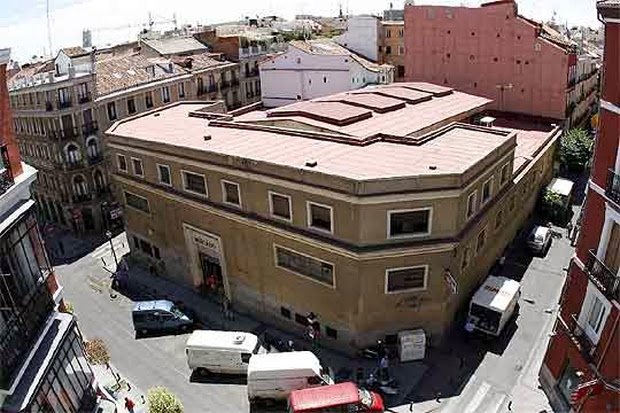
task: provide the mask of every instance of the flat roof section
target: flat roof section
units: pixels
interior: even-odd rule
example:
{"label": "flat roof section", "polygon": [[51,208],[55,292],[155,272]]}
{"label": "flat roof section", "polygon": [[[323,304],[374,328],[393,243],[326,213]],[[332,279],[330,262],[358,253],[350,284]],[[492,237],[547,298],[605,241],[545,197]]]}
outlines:
{"label": "flat roof section", "polygon": [[343,102],[352,105],[371,109],[379,113],[383,113],[404,108],[406,103],[399,99],[396,99],[374,93],[362,93],[358,94],[340,94],[327,97],[318,101],[333,102]]}
{"label": "flat roof section", "polygon": [[315,101],[308,101],[284,106],[267,112],[267,117],[294,116],[302,116],[328,123],[340,126],[344,126],[372,116],[372,112],[370,110],[351,105],[343,104],[339,102]]}
{"label": "flat roof section", "polygon": [[[218,155],[249,159],[269,164],[299,169],[305,169],[355,180],[369,180],[426,175],[458,174],[463,173],[502,146],[514,139],[514,134],[502,133],[491,129],[461,124],[454,124],[436,132],[434,137],[420,145],[407,145],[389,142],[375,142],[365,146],[345,144],[338,142],[276,132],[243,128],[214,127],[208,125],[209,121],[198,117],[189,117],[190,113],[201,107],[201,103],[184,103],[165,108],[150,114],[119,122],[107,133],[148,142],[156,142],[176,147],[183,147]],[[317,165],[311,169],[305,166],[309,160],[317,161]],[[204,135],[209,135],[210,139],[205,142]]]}

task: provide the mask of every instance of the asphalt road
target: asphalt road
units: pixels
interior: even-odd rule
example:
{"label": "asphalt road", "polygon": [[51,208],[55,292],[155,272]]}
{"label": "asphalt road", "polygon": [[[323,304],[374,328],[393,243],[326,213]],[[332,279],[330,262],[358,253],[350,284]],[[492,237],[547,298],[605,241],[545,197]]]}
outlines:
{"label": "asphalt road", "polygon": [[556,228],[557,236],[547,254],[543,256],[532,256],[522,243],[518,243],[510,250],[506,264],[500,274],[520,281],[522,286],[522,296],[518,315],[498,339],[479,335],[471,336],[457,328],[446,345],[436,351],[434,362],[410,398],[415,402],[414,410],[423,412],[472,413],[529,412],[551,411],[544,393],[538,386],[538,374],[556,315],[557,305],[566,275],[563,269],[567,267],[574,250],[561,229]]}
{"label": "asphalt road", "polygon": [[178,396],[184,405],[186,413],[213,412],[249,412],[245,385],[238,380],[227,383],[190,383],[190,371],[187,367],[184,350],[187,335],[183,335],[135,339],[130,313],[132,305],[131,301],[119,295],[112,299],[109,294],[109,273],[102,268],[101,256],[107,261],[111,259],[108,248],[104,246],[69,265],[56,265],[56,272],[64,289],[64,298],[73,304],[81,331],[87,339],[102,338],[109,348],[112,363],[136,386],[145,391],[154,386],[164,386]]}

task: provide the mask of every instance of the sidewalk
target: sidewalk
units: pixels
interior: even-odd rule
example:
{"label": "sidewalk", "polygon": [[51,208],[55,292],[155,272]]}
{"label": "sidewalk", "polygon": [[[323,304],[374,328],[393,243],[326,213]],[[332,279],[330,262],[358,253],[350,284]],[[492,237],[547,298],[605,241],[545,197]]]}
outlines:
{"label": "sidewalk", "polygon": [[[276,328],[271,324],[259,321],[248,315],[235,312],[233,321],[225,319],[223,312],[222,305],[214,299],[163,277],[150,274],[144,269],[134,265],[129,268],[128,278],[124,287],[118,290],[133,300],[166,299],[171,300],[190,313],[202,329],[213,329],[247,331],[263,337],[268,335],[285,343],[292,339],[297,350],[310,350],[312,346],[310,342],[299,334],[283,331]],[[355,373],[358,368],[363,368],[365,377],[376,368],[376,361],[353,357],[343,352],[321,346],[314,352],[321,361],[324,367],[330,369],[332,374],[342,380],[355,380]],[[427,370],[427,365],[422,362],[412,362],[404,364],[396,364],[390,365],[390,373],[398,382],[399,394],[389,398],[386,403],[393,406],[403,403],[405,396],[409,394]]]}
{"label": "sidewalk", "polygon": [[135,404],[134,413],[147,413],[146,394],[129,382],[129,380],[122,376],[114,366],[110,365],[111,369],[119,376],[117,380],[112,371],[105,366],[99,365],[91,365],[92,369],[99,387],[103,394],[102,399],[106,399],[99,404],[97,412],[107,413],[118,412],[116,413],[128,412],[125,406],[125,397],[130,398]]}

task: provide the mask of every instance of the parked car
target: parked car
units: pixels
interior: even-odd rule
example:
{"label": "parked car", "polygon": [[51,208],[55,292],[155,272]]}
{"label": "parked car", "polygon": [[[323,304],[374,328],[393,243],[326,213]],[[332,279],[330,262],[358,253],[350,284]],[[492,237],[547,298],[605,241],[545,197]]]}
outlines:
{"label": "parked car", "polygon": [[245,332],[202,330],[192,332],[186,343],[186,354],[189,367],[192,371],[196,370],[200,373],[246,374],[251,357],[256,354],[263,354],[267,352],[261,345],[256,335]]}
{"label": "parked car", "polygon": [[293,391],[289,397],[288,410],[289,413],[316,413],[325,412],[344,413],[357,412],[380,413],[384,412],[384,405],[383,400],[379,394],[360,388],[353,382],[347,382],[338,384],[311,388]]}
{"label": "parked car", "polygon": [[190,331],[193,325],[193,320],[182,312],[169,300],[154,300],[150,301],[143,301],[135,303],[132,314],[135,333],[146,334],[151,331],[170,331],[183,332]]}
{"label": "parked car", "polygon": [[539,254],[543,254],[550,248],[552,241],[552,232],[550,228],[545,226],[535,226],[531,231],[528,236],[527,240],[527,244],[530,249],[533,253]]}
{"label": "parked car", "polygon": [[251,405],[264,401],[286,401],[292,391],[307,388],[334,384],[332,379],[323,369],[318,358],[311,351],[295,351],[293,352],[262,354],[253,355],[250,359],[247,374],[247,384],[248,398]]}

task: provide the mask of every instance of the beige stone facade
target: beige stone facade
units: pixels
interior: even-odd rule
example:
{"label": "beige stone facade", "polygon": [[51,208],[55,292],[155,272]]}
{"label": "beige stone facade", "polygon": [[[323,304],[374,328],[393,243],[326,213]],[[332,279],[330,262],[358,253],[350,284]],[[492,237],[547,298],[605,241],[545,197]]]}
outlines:
{"label": "beige stone facade", "polygon": [[[156,263],[161,274],[201,290],[206,285],[205,274],[217,273],[222,292],[239,307],[273,323],[300,329],[303,317],[311,311],[318,315],[326,345],[339,343],[359,347],[404,329],[423,328],[435,340],[450,326],[456,312],[468,299],[530,215],[541,187],[551,178],[553,153],[560,129],[549,126],[534,138],[507,121],[502,128],[483,128],[458,122],[433,131],[436,145],[444,145],[444,137],[470,134],[498,141],[468,166],[452,165],[461,172],[438,173],[413,176],[364,179],[272,163],[258,150],[251,155],[233,157],[224,150],[208,149],[210,144],[219,145],[219,127],[202,119],[184,119],[206,127],[194,141],[176,142],[168,129],[159,126],[185,117],[191,110],[178,105],[161,111],[158,118],[138,117],[116,125],[106,134],[113,159],[113,175],[118,199],[125,200],[126,226],[133,253]],[[141,162],[145,176],[136,176],[128,165],[134,159]],[[201,195],[187,187],[201,181],[203,176],[207,192]],[[251,141],[258,131],[249,127],[244,138]],[[398,222],[415,217],[414,229]],[[467,217],[470,196],[476,199]],[[449,280],[456,281],[457,291],[451,290]],[[235,122],[235,131],[247,117]],[[148,132],[141,133],[143,126],[151,124]],[[397,151],[418,151],[404,146]],[[319,156],[318,165],[330,162]],[[186,124],[184,136],[194,127]],[[295,141],[309,138],[289,137]],[[449,147],[441,146],[447,155]],[[438,160],[439,170],[445,166]]]}
{"label": "beige stone facade", "polygon": [[403,81],[405,74],[405,49],[404,32],[405,28],[404,21],[391,21],[383,20],[381,23],[381,29],[379,35],[379,63],[392,65],[395,69],[395,81]]}

